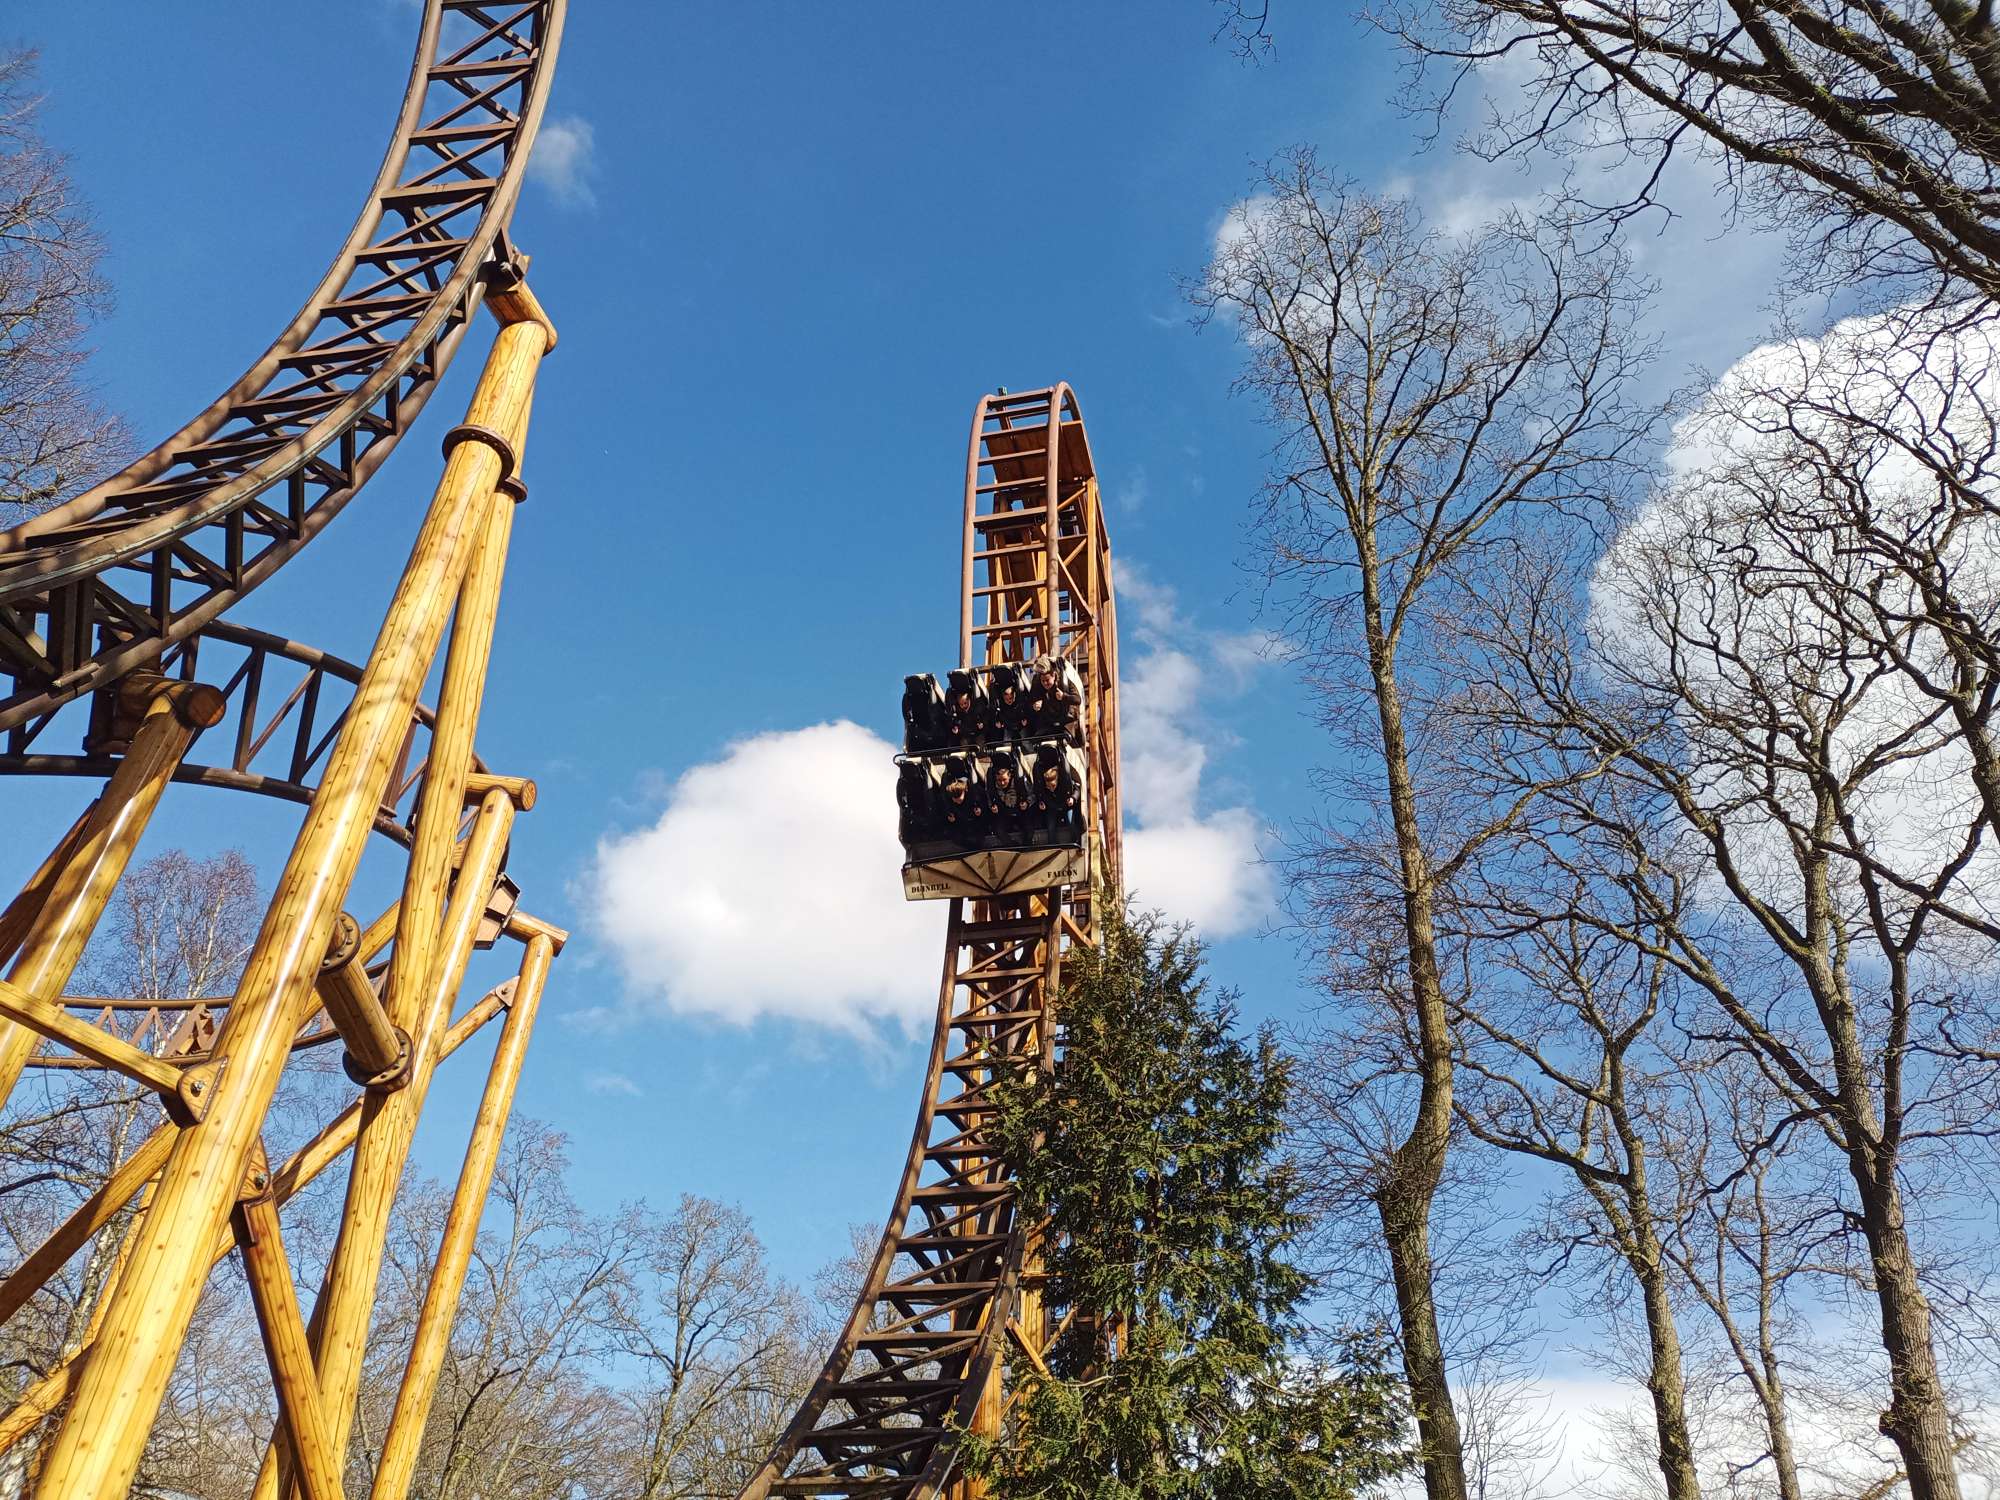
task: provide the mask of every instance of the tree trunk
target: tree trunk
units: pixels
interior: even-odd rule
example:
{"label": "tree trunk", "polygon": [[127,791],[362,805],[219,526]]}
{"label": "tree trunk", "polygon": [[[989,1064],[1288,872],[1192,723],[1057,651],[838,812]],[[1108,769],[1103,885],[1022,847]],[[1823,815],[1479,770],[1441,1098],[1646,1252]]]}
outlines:
{"label": "tree trunk", "polygon": [[1640,1285],[1648,1331],[1649,1363],[1646,1385],[1653,1408],[1658,1445],[1658,1461],[1669,1500],[1702,1500],[1687,1420],[1682,1355],[1661,1252],[1648,1221],[1642,1219],[1635,1224],[1636,1252],[1628,1261]]}
{"label": "tree trunk", "polygon": [[1777,1479],[1779,1500],[1804,1500],[1784,1402],[1783,1388],[1774,1368],[1768,1379],[1760,1388],[1758,1393],[1766,1424],[1768,1441]]}
{"label": "tree trunk", "polygon": [[1659,1466],[1669,1500],[1702,1500],[1687,1417],[1683,1358],[1669,1287],[1669,1274],[1650,1195],[1647,1140],[1633,1118],[1628,1097],[1624,1046],[1605,1037],[1605,1068],[1610,1120],[1626,1162],[1621,1183],[1627,1229],[1621,1237],[1625,1260],[1641,1290],[1648,1337],[1649,1360],[1646,1383],[1654,1414]]}
{"label": "tree trunk", "polygon": [[1956,1448],[1932,1344],[1930,1312],[1912,1261],[1899,1193],[1892,1176],[1875,1174],[1872,1163],[1854,1161],[1864,1232],[1868,1243],[1881,1317],[1882,1341],[1890,1360],[1891,1401],[1879,1420],[1880,1430],[1896,1444],[1903,1461],[1913,1500],[1960,1500],[1961,1492],[1956,1471]]}
{"label": "tree trunk", "polygon": [[1444,1171],[1453,1109],[1452,1037],[1439,966],[1430,865],[1423,843],[1395,665],[1396,645],[1382,626],[1378,566],[1372,534],[1356,526],[1372,680],[1403,893],[1403,922],[1411,1003],[1417,1025],[1420,1090],[1417,1112],[1408,1136],[1390,1156],[1376,1195],[1395,1282],[1405,1371],[1421,1441],[1427,1500],[1468,1500],[1462,1437],[1452,1401],[1436,1314],[1428,1233],[1430,1210]]}
{"label": "tree trunk", "polygon": [[[1831,1113],[1843,1140],[1876,1289],[1883,1347],[1890,1361],[1891,1402],[1879,1419],[1879,1428],[1899,1449],[1913,1500],[1961,1500],[1948,1412],[1934,1354],[1929,1307],[1919,1282],[1897,1186],[1898,1138],[1877,1113],[1868,1047],[1864,1043],[1843,966],[1832,959],[1839,918],[1823,856],[1806,869],[1807,933],[1814,961],[1804,966],[1829,1044],[1836,1086]],[[1881,943],[1889,960],[1892,1009],[1908,1012],[1908,967],[1889,941]],[[1900,1060],[1893,1051],[1882,1055],[1885,1094],[1898,1080]],[[1816,829],[1831,831],[1824,808]],[[1900,1116],[1892,1113],[1890,1123],[1900,1128]]]}
{"label": "tree trunk", "polygon": [[1376,1197],[1390,1260],[1398,1307],[1403,1365],[1418,1429],[1427,1500],[1468,1500],[1462,1437],[1449,1386],[1434,1300],[1432,1267],[1428,1251],[1428,1222],[1434,1182],[1411,1193],[1399,1192],[1400,1182],[1385,1183]]}

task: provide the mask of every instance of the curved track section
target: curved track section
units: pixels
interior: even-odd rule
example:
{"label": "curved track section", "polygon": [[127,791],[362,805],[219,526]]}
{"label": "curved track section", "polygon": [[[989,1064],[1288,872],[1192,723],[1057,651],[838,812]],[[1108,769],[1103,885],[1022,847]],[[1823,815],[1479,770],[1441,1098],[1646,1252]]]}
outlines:
{"label": "curved track section", "polygon": [[[285,638],[221,621],[182,639],[167,651],[161,667],[169,676],[219,683],[226,716],[196,743],[203,748],[227,744],[227,760],[185,760],[174,770],[173,781],[263,794],[302,805],[309,804],[330,748],[344,723],[363,669],[357,664]],[[416,793],[427,765],[426,751],[435,714],[420,705],[413,715],[375,823],[376,830],[406,847],[412,842]],[[100,713],[79,748],[43,752],[0,746],[0,773],[108,778],[115,770],[125,745],[108,737]],[[486,769],[475,754],[473,769]]]}
{"label": "curved track section", "polygon": [[367,205],[303,310],[233,386],[158,447],[79,497],[0,535],[0,724],[9,754],[22,757],[60,706],[160,656],[213,621],[309,542],[378,469],[435,389],[475,310],[518,192],[549,88],[565,0],[427,0],[417,55],[392,142]]}
{"label": "curved track section", "polygon": [[[1012,1168],[991,1149],[989,1086],[1006,1069],[1052,1057],[1055,1037],[1051,1005],[1068,947],[1095,941],[1090,890],[1077,886],[950,904],[936,1026],[914,1138],[869,1276],[834,1351],[771,1456],[742,1493],[742,1500],[771,1496],[930,1497],[949,1484],[954,1430],[1000,1431],[1006,1418],[1002,1346],[1009,1342],[1039,1359],[1060,1315],[1042,1304],[1034,1229],[1018,1215]],[[1026,660],[1056,650],[1074,660],[1085,684],[1090,838],[1097,877],[1109,891],[1120,889],[1116,644],[1109,550],[1089,446],[1074,393],[1062,386],[982,399],[973,422],[966,481],[960,636],[961,666]]]}

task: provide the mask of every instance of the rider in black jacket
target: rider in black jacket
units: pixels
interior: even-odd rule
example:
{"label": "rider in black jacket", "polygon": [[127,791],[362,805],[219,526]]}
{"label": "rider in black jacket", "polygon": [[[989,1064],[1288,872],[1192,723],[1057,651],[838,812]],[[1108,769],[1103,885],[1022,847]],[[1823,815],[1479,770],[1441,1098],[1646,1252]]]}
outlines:
{"label": "rider in black jacket", "polygon": [[1080,839],[1079,789],[1069,768],[1063,748],[1058,742],[1040,746],[1036,755],[1033,790],[1035,817],[1052,842],[1072,842]]}
{"label": "rider in black jacket", "polygon": [[988,685],[988,718],[994,741],[1007,741],[1027,738],[1033,731],[1033,717],[1030,705],[1030,696],[1023,681],[1023,674],[1018,666],[1004,665],[992,669]]}
{"label": "rider in black jacket", "polygon": [[1012,751],[1003,751],[994,755],[988,775],[987,795],[994,831],[1003,843],[1015,842],[1028,826],[1033,809],[1033,793],[1022,772],[1017,756]]}
{"label": "rider in black jacket", "polygon": [[1036,735],[1052,737],[1074,742],[1080,739],[1080,700],[1054,657],[1044,654],[1035,661],[1028,696],[1030,731]]}
{"label": "rider in black jacket", "polygon": [[952,670],[946,687],[942,739],[946,745],[969,749],[984,738],[986,726],[984,695],[970,672],[962,670]]}
{"label": "rider in black jacket", "polygon": [[990,823],[986,798],[965,756],[950,756],[945,763],[944,780],[940,796],[936,804],[939,836],[950,840],[962,848],[976,847],[985,835]]}

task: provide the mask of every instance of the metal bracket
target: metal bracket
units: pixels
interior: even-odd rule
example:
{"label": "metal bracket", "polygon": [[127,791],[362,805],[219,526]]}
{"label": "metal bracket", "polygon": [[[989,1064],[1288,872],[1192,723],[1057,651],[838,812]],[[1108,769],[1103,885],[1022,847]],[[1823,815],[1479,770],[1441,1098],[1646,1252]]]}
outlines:
{"label": "metal bracket", "polygon": [[408,1033],[399,1026],[394,1028],[398,1043],[397,1061],[389,1068],[373,1075],[360,1072],[352,1056],[343,1050],[342,1067],[348,1078],[362,1088],[375,1093],[392,1093],[404,1087],[410,1082],[414,1055],[414,1049]]}
{"label": "metal bracket", "polygon": [[260,1138],[253,1144],[238,1191],[237,1202],[250,1203],[271,1198],[273,1191],[273,1178],[269,1168],[268,1156],[263,1143]]}
{"label": "metal bracket", "polygon": [[443,454],[448,460],[458,445],[466,441],[479,441],[491,448],[500,459],[502,467],[501,482],[513,475],[518,465],[517,455],[511,443],[505,436],[490,428],[474,423],[460,423],[445,434],[442,445]]}
{"label": "metal bracket", "polygon": [[182,1072],[172,1095],[162,1094],[162,1101],[171,1119],[183,1127],[191,1127],[198,1124],[205,1118],[214,1095],[216,1086],[227,1064],[227,1057],[188,1067]]}

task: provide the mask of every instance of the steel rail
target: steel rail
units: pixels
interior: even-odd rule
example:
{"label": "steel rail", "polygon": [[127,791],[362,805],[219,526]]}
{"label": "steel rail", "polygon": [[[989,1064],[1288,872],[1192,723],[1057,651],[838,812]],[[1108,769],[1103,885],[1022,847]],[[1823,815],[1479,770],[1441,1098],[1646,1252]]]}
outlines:
{"label": "steel rail", "polygon": [[[996,1425],[1004,1344],[1009,1337],[1045,1347],[1051,1322],[1027,1278],[1034,1227],[1019,1214],[1013,1168],[993,1149],[988,1086],[1006,1069],[1053,1059],[1054,1005],[1064,948],[1095,939],[1091,891],[1078,886],[950,904],[937,1015],[916,1125],[881,1239],[849,1319],[802,1404],[739,1500],[786,1496],[929,1500],[950,1484],[957,1432]],[[1122,888],[1118,831],[1116,654],[1109,550],[1091,455],[1074,392],[1060,384],[1042,391],[985,396],[975,410],[966,475],[961,586],[960,665],[1021,661],[1047,650],[1074,660],[1085,680],[1089,818],[1098,881],[1110,892]]]}
{"label": "steel rail", "polygon": [[566,0],[427,0],[415,60],[391,142],[366,206],[303,309],[235,384],[155,449],[81,495],[0,534],[0,726],[16,756],[61,706],[150,663],[215,620],[310,542],[379,468],[437,387],[485,290],[483,274],[510,257],[504,237],[550,88]]}

